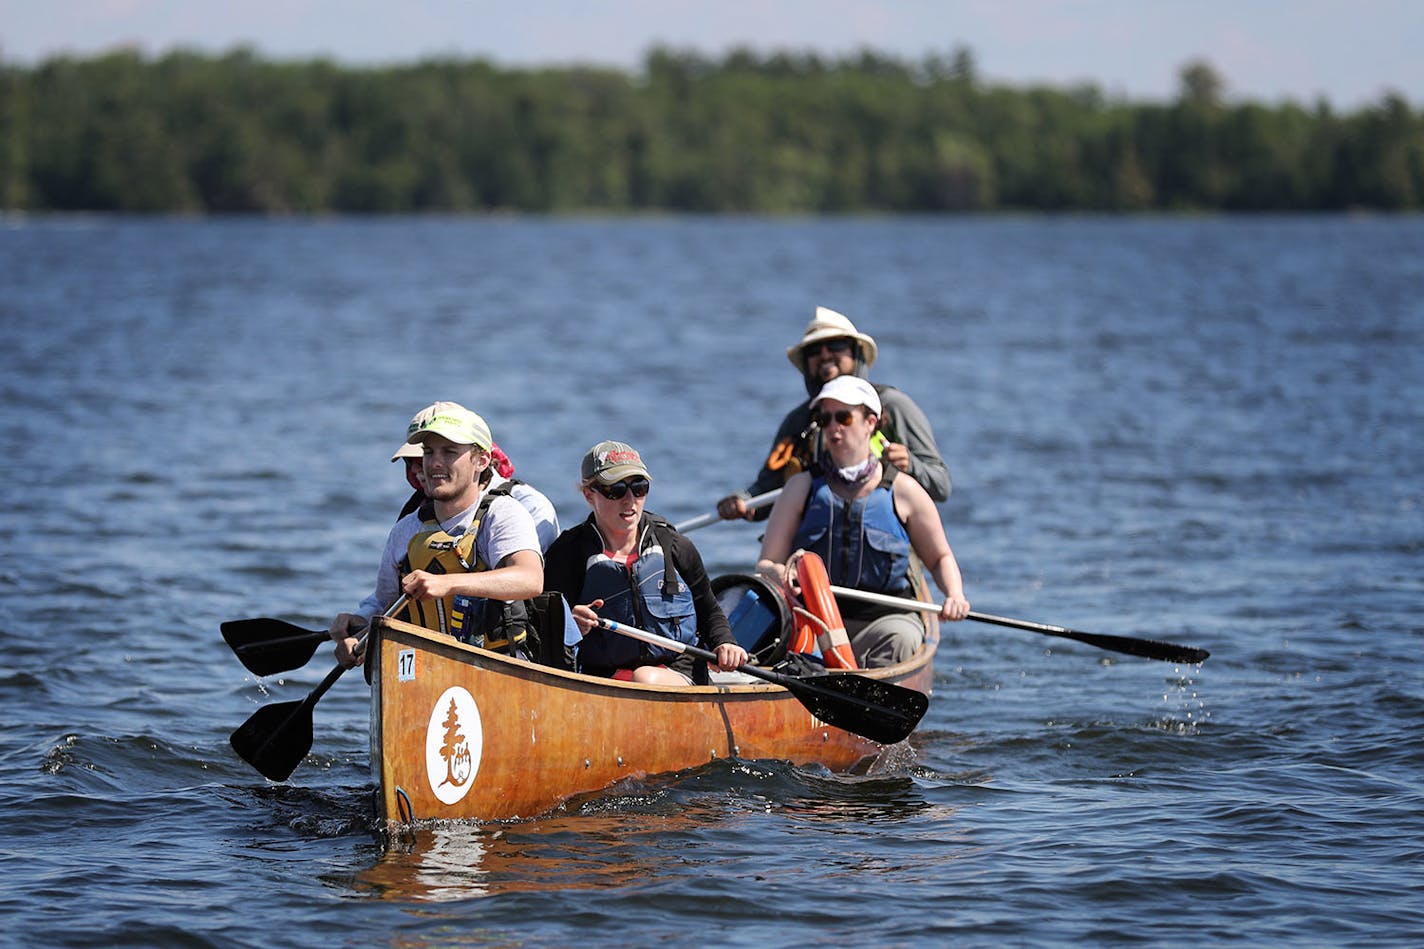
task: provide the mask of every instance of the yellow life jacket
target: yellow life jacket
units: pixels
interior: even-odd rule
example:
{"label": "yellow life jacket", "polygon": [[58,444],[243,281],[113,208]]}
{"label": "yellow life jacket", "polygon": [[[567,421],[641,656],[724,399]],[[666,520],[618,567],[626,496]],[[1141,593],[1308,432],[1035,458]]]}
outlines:
{"label": "yellow life jacket", "polygon": [[[508,619],[524,619],[524,610],[517,610],[519,617],[505,616],[513,605],[458,593],[432,600],[411,600],[402,617],[412,623],[491,650],[509,653],[526,642],[526,630],[520,622],[509,624]],[[428,501],[420,509],[423,528],[410,541],[399,571],[402,578],[417,570],[439,575],[482,572],[491,568],[478,557],[476,542],[483,520],[493,498],[508,493],[497,489],[485,493],[466,531],[457,539],[441,528]],[[500,639],[486,638],[493,628],[499,630]],[[498,615],[485,617],[486,612]]]}

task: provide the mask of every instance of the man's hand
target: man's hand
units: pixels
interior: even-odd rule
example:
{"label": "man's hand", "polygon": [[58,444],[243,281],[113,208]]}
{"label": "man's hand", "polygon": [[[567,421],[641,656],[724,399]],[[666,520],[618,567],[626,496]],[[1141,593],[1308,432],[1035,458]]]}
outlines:
{"label": "man's hand", "polygon": [[910,467],[910,453],[906,445],[891,442],[886,444],[882,456],[882,460],[893,465],[902,472],[908,472]]}
{"label": "man's hand", "polygon": [[345,668],[349,668],[360,665],[364,660],[364,649],[358,650],[361,635],[369,628],[369,620],[357,614],[343,613],[335,616],[328,629],[328,634],[336,644],[335,656],[339,664]]}
{"label": "man's hand", "polygon": [[421,570],[416,570],[406,576],[402,582],[402,590],[413,599],[421,600],[442,599],[449,594],[457,575],[444,575],[434,574]]}
{"label": "man's hand", "polygon": [[754,513],[747,510],[745,499],[739,495],[731,495],[719,500],[717,504],[717,513],[723,519],[749,519]]}

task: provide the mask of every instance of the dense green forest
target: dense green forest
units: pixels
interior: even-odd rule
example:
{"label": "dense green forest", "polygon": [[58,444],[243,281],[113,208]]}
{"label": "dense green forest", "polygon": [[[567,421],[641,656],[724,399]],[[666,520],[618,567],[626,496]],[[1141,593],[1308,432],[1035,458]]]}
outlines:
{"label": "dense green forest", "polygon": [[1417,210],[1424,206],[1424,115],[1398,94],[1345,115],[1324,104],[1228,102],[1224,79],[1205,61],[1182,66],[1178,96],[1166,103],[1109,99],[1095,86],[1017,88],[984,82],[967,48],[913,63],[868,51],[840,59],[735,51],[719,58],[662,48],[651,50],[637,72],[590,68],[509,69],[478,60],[431,60],[398,67],[355,68],[324,61],[270,61],[242,48],[220,57],[179,51],[154,58],[127,51],[89,58],[55,58],[27,67],[0,62],[0,209],[41,211],[324,212],[669,210],[707,212],[802,212],[1036,210]]}

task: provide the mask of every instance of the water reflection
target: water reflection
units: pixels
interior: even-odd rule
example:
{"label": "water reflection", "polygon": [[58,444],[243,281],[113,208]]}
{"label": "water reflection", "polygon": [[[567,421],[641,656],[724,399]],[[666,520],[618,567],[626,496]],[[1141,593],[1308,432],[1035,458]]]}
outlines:
{"label": "water reflection", "polygon": [[904,770],[867,776],[847,776],[777,761],[723,761],[681,773],[628,782],[570,803],[564,811],[530,821],[506,824],[431,822],[392,832],[376,864],[357,874],[355,887],[379,899],[444,902],[523,892],[644,887],[686,874],[689,856],[736,862],[737,855],[777,848],[773,838],[789,829],[785,821],[814,822],[823,830],[857,836],[869,826],[950,820],[954,809],[926,799],[917,780]]}
{"label": "water reflection", "polygon": [[[440,902],[471,899],[509,893],[614,887],[651,876],[657,869],[658,853],[641,841],[644,834],[635,833],[625,817],[601,817],[576,814],[507,826],[460,823],[442,823],[394,832],[376,865],[357,875],[356,886],[382,899]],[[659,833],[676,830],[665,819]]]}

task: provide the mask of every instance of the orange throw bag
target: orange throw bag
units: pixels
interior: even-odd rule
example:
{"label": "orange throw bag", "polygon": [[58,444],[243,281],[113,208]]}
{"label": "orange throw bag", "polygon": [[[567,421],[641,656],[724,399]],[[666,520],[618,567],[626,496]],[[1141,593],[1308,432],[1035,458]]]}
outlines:
{"label": "orange throw bag", "polygon": [[[820,621],[819,628],[815,628],[815,637],[827,669],[842,669],[853,670],[858,668],[838,606],[832,593],[830,580],[822,559],[816,553],[804,552],[797,559],[796,570],[805,609]],[[793,648],[808,640],[814,625],[798,615]]]}

